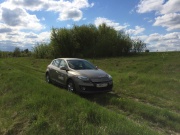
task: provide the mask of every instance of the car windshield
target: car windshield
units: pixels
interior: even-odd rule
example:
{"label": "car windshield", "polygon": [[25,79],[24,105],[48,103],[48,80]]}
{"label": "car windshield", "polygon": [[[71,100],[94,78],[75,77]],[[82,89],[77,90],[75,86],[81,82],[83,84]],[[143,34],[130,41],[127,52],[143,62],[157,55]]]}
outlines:
{"label": "car windshield", "polygon": [[76,70],[84,70],[89,69],[87,70],[92,69],[96,69],[96,67],[89,62],[84,60],[67,60],[69,67]]}

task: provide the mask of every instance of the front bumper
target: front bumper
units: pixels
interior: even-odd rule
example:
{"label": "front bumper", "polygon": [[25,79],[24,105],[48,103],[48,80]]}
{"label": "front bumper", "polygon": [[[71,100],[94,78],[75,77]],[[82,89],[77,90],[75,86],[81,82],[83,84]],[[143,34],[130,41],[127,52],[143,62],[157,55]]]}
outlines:
{"label": "front bumper", "polygon": [[85,82],[78,80],[75,84],[76,91],[80,93],[101,93],[108,92],[112,91],[113,86],[113,82],[112,80],[103,82]]}

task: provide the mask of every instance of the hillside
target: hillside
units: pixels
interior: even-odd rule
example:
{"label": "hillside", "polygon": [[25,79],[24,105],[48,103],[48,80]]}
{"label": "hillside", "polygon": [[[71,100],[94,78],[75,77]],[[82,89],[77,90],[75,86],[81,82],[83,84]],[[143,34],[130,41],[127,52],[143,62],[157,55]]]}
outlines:
{"label": "hillside", "polygon": [[38,134],[57,135],[61,134],[66,135],[77,135],[81,134],[90,135],[134,135],[141,134],[145,135],[166,134],[180,134],[180,67],[180,52],[168,52],[164,53],[149,53],[136,56],[98,59],[90,59],[91,62],[112,75],[114,82],[113,92],[109,93],[92,95],[78,95],[68,92],[64,89],[58,86],[46,83],[44,74],[47,66],[51,60],[46,59],[22,58],[8,58],[0,59],[0,134],[7,135],[17,134],[20,135],[34,135]]}

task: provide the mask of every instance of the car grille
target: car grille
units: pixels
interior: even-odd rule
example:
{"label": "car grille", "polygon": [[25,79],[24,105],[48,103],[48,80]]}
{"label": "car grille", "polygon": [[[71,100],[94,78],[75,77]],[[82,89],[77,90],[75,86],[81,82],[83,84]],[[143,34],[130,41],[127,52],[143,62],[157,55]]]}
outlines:
{"label": "car grille", "polygon": [[[106,87],[98,88],[94,86],[95,87],[87,86],[80,86],[81,90],[85,92],[87,91],[90,92],[100,92],[111,91],[113,86],[113,84],[111,84]],[[82,87],[85,87],[85,90],[82,89]]]}
{"label": "car grille", "polygon": [[107,77],[102,77],[98,78],[92,78],[91,81],[94,82],[104,82],[109,81],[109,78]]}

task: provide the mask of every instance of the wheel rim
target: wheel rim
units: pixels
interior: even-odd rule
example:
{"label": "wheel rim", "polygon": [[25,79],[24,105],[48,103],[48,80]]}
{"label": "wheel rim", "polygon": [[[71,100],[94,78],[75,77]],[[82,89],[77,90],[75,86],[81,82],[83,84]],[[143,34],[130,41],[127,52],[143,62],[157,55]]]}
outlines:
{"label": "wheel rim", "polygon": [[68,85],[68,91],[73,92],[74,91],[74,87],[72,82],[69,82]]}
{"label": "wheel rim", "polygon": [[50,81],[50,78],[48,74],[46,76],[46,80],[49,84]]}

